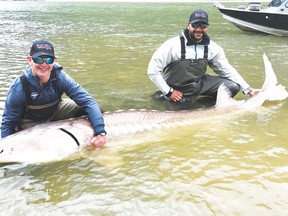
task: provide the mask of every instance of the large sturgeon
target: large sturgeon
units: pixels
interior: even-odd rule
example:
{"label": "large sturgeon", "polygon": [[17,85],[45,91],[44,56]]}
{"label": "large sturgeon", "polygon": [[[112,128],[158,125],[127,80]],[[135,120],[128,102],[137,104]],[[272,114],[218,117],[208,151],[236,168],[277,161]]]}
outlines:
{"label": "large sturgeon", "polygon": [[[284,86],[278,84],[277,78],[270,62],[265,54],[263,55],[265,70],[265,80],[261,90],[257,95],[247,100],[234,100],[229,94],[224,86],[219,87],[216,103],[215,107],[200,110],[170,111],[134,110],[110,112],[104,113],[104,119],[109,140],[145,131],[170,127],[176,127],[180,125],[188,125],[204,119],[239,113],[240,112],[250,110],[261,106],[265,101],[280,100],[286,99],[288,94]],[[10,163],[14,162],[27,163],[45,162],[61,160],[73,155],[80,155],[80,150],[88,146],[88,144],[93,135],[93,130],[89,121],[86,117],[75,118],[59,121],[40,124],[9,136],[0,140],[0,163]]]}

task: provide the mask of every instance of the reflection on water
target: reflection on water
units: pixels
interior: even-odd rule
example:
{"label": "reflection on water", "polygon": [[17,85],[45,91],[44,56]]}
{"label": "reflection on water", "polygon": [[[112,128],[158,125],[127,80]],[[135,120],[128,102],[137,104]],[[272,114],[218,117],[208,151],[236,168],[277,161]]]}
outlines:
{"label": "reflection on water", "polygon": [[[1,214],[6,215],[173,215],[285,215],[288,211],[287,194],[288,190],[287,143],[287,101],[279,103],[269,103],[257,110],[239,115],[207,120],[188,127],[181,127],[153,132],[125,138],[115,141],[99,152],[88,153],[78,160],[32,165],[1,165],[0,170],[0,192]],[[23,69],[26,62],[26,55],[33,40],[37,38],[47,38],[54,43],[59,63],[63,65],[66,71],[90,92],[100,103],[105,110],[112,110],[132,108],[167,109],[166,105],[160,101],[152,100],[151,95],[157,90],[146,76],[147,65],[155,49],[165,40],[177,34],[183,29],[192,10],[201,7],[210,13],[210,34],[214,40],[223,46],[230,61],[253,87],[261,87],[264,78],[262,56],[264,51],[269,57],[281,84],[288,86],[286,70],[287,66],[288,38],[243,33],[224,20],[212,4],[180,3],[175,4],[153,3],[89,3],[5,2],[1,1],[0,14],[0,112],[3,112],[4,103],[9,84]],[[236,99],[246,99],[240,93]]]}

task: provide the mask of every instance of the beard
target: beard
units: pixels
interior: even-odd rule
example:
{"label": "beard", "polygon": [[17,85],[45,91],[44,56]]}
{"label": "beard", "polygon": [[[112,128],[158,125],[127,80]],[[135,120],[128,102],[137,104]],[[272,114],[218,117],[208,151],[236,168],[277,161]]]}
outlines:
{"label": "beard", "polygon": [[192,39],[196,42],[201,42],[204,36],[204,31],[202,30],[196,30],[194,31],[189,31],[189,37]]}

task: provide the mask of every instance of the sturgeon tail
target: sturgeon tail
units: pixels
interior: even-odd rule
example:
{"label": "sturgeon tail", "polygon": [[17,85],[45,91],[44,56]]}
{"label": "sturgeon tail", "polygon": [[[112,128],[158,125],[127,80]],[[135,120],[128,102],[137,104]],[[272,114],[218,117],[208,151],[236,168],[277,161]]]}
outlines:
{"label": "sturgeon tail", "polygon": [[218,108],[236,105],[242,106],[242,109],[247,109],[247,110],[262,106],[262,104],[266,101],[272,101],[283,100],[287,98],[288,97],[288,93],[283,85],[279,84],[275,73],[272,67],[271,63],[265,53],[264,52],[263,57],[265,72],[265,77],[263,85],[261,89],[258,94],[250,98],[246,101],[245,102],[233,99],[231,96],[231,94],[227,88],[223,85],[220,86],[218,90],[216,103],[215,107]]}
{"label": "sturgeon tail", "polygon": [[278,81],[273,69],[271,63],[267,57],[265,53],[264,52],[263,57],[265,69],[265,74],[266,74],[264,83],[262,87],[262,91],[267,91],[269,92],[269,96],[265,99],[268,101],[278,101],[286,99],[288,97],[288,93],[283,85],[279,84],[278,85]]}
{"label": "sturgeon tail", "polygon": [[250,109],[255,108],[260,106],[266,101],[274,101],[283,100],[287,98],[288,97],[288,93],[285,88],[285,87],[280,84],[278,84],[278,81],[275,73],[272,67],[271,63],[265,53],[264,52],[263,57],[265,72],[265,79],[262,87],[258,94],[254,96],[248,100],[244,103],[245,109]]}

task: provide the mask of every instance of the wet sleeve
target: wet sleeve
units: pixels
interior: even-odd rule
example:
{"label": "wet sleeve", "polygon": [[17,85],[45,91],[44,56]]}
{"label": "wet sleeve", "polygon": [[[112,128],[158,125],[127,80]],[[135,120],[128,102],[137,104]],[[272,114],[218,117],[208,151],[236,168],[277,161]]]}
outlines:
{"label": "wet sleeve", "polygon": [[84,88],[67,74],[63,73],[62,72],[62,76],[60,79],[60,84],[59,88],[61,88],[75,103],[86,111],[88,115],[90,121],[93,127],[95,135],[98,134],[102,133],[106,133],[105,128],[104,120],[98,103]]}
{"label": "wet sleeve", "polygon": [[15,133],[15,129],[16,125],[20,123],[21,117],[22,117],[25,110],[26,105],[25,104],[25,96],[23,91],[18,91],[12,86],[9,90],[6,98],[4,110],[2,118],[1,129],[1,137],[3,138],[12,134]]}

